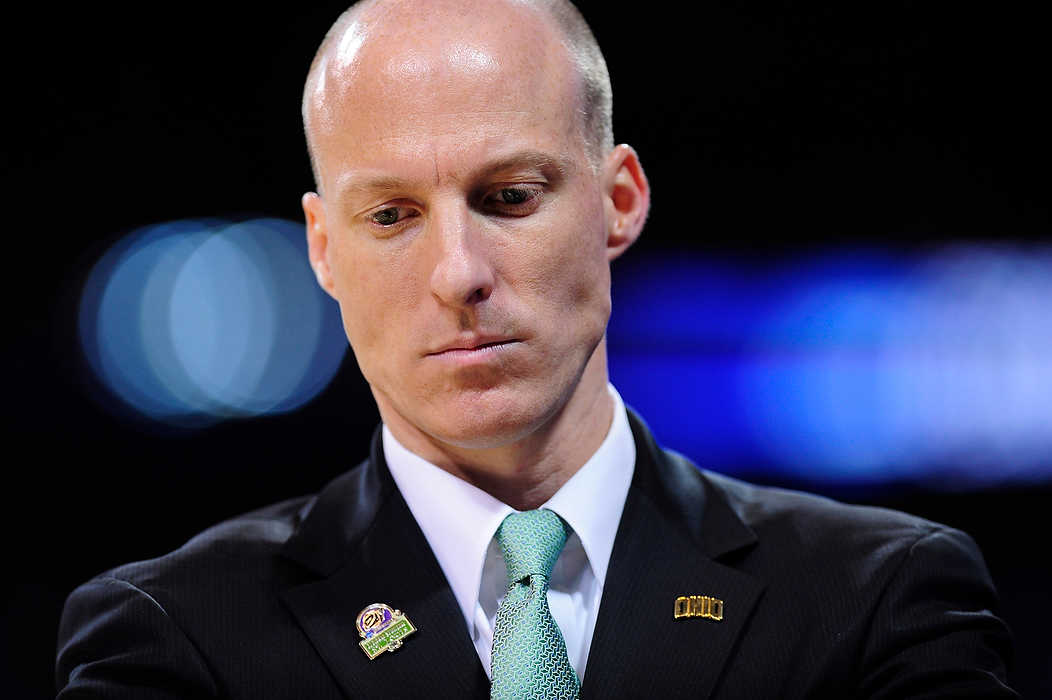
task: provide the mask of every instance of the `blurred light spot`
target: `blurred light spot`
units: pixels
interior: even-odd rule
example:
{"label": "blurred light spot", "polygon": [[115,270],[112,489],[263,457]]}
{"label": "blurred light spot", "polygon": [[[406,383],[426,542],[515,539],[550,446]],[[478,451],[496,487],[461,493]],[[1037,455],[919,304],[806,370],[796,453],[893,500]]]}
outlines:
{"label": "blurred light spot", "polygon": [[289,411],[309,401],[331,381],[347,349],[336,305],[318,289],[310,269],[301,225],[276,219],[259,219],[235,223],[217,220],[191,220],[166,223],[137,230],[111,248],[92,269],[82,295],[79,322],[81,341],[86,358],[101,380],[130,406],[154,419],[185,426],[203,425],[225,417]]}
{"label": "blurred light spot", "polygon": [[617,273],[614,286],[614,312],[608,336],[612,379],[630,404],[639,409],[665,444],[689,454],[700,464],[729,471],[762,469],[807,480],[857,484],[890,481],[923,481],[951,488],[1052,477],[1052,250],[961,246],[908,257],[861,251],[776,263],[720,263],[709,260],[641,260]]}

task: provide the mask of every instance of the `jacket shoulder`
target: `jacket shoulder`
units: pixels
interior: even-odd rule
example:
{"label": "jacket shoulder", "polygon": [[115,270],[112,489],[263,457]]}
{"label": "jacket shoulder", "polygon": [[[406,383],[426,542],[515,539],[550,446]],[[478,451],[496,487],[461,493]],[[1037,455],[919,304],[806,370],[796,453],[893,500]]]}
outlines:
{"label": "jacket shoulder", "polygon": [[313,503],[313,496],[305,496],[280,502],[233,517],[210,527],[194,536],[177,549],[155,558],[121,565],[103,573],[98,577],[117,579],[147,590],[164,579],[194,581],[211,573],[242,576],[255,574],[260,576],[270,565],[270,561],[293,533],[301,520],[303,512]]}
{"label": "jacket shoulder", "polygon": [[[891,509],[847,504],[819,495],[753,484],[699,469],[696,478],[705,484],[705,509],[729,511],[756,535],[751,546],[740,549],[723,561],[766,583],[764,598],[752,623],[754,634],[742,647],[771,659],[782,653],[788,659],[794,649],[805,649],[821,670],[812,677],[823,684],[809,689],[807,697],[831,697],[850,687],[861,697],[944,697],[948,688],[956,689],[954,697],[1016,697],[1006,684],[1007,666],[1012,656],[1011,635],[998,615],[997,595],[980,550],[970,536],[955,528]],[[745,679],[755,670],[746,663],[735,670]]]}
{"label": "jacket shoulder", "polygon": [[792,530],[801,529],[829,532],[832,536],[843,536],[845,529],[861,529],[890,536],[896,535],[921,537],[947,526],[916,516],[883,507],[847,504],[828,497],[802,491],[758,485],[706,470],[699,470],[700,478],[748,525],[758,531],[773,531],[788,528]]}
{"label": "jacket shoulder", "polygon": [[[279,554],[315,500],[309,496],[287,500],[231,518],[202,531],[176,550],[155,558],[122,565],[105,572],[79,586],[67,597],[59,627],[56,683],[63,697],[91,690],[105,692],[106,697],[146,697],[141,686],[147,678],[155,697],[212,697],[257,660],[270,653],[305,664],[316,663],[303,655],[302,633],[280,603],[280,591],[304,579],[303,570]],[[245,686],[254,687],[282,681],[283,677],[263,674]],[[159,692],[160,687],[174,691],[170,696]]]}

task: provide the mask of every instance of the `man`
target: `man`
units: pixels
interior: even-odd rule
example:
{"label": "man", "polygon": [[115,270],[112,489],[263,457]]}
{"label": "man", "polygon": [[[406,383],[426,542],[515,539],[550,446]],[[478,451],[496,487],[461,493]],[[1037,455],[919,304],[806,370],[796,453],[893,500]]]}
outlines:
{"label": "man", "polygon": [[995,594],[977,547],[963,533],[895,512],[846,506],[809,495],[759,488],[706,472],[661,449],[607,383],[604,333],[610,310],[610,265],[639,235],[649,207],[648,183],[633,149],[611,142],[609,82],[599,50],[580,16],[565,2],[494,0],[379,0],[354,7],[336,23],[317,54],[304,91],[304,120],[319,192],[303,196],[312,265],[321,286],[339,302],[346,333],[384,420],[367,459],[312,498],[285,502],[214,527],[165,557],[118,568],[82,586],[69,599],[62,623],[57,671],[61,697],[228,697],[232,698],[501,697],[1014,697],[1004,682],[1009,634],[994,612]]}

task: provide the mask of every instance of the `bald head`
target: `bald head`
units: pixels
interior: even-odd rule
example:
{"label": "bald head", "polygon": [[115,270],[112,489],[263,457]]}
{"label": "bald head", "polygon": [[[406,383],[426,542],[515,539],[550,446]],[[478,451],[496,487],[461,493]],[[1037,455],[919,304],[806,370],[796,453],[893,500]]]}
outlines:
{"label": "bald head", "polygon": [[317,151],[325,133],[340,128],[341,120],[353,117],[355,99],[347,95],[359,81],[372,79],[389,80],[394,91],[400,81],[390,80],[392,75],[430,71],[434,89],[441,89],[443,76],[435,72],[435,55],[461,70],[484,71],[497,61],[505,65],[516,61],[533,70],[538,62],[547,64],[542,73],[547,80],[572,81],[574,99],[564,107],[578,112],[574,122],[594,168],[613,147],[612,120],[612,94],[606,65],[594,36],[578,10],[568,0],[362,0],[345,11],[328,31],[313,60],[304,88],[302,114],[312,166],[319,192],[323,186]]}

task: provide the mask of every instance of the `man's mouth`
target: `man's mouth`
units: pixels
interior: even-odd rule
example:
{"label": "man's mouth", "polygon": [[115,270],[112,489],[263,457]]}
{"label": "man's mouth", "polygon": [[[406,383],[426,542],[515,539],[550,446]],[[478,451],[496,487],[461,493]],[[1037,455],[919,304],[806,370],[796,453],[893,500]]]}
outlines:
{"label": "man's mouth", "polygon": [[495,338],[483,336],[470,338],[462,338],[442,345],[436,350],[427,353],[427,356],[440,357],[462,357],[467,358],[497,353],[520,341],[514,338]]}

